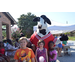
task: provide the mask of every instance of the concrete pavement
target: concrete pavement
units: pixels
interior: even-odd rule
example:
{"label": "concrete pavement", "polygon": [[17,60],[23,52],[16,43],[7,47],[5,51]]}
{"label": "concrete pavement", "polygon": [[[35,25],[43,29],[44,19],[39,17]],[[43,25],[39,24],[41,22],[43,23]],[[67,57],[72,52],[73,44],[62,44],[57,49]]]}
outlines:
{"label": "concrete pavement", "polygon": [[[67,55],[64,56],[63,50],[62,53],[61,52],[62,56],[63,57],[58,57],[57,55],[57,62],[75,62],[75,46],[71,46],[71,56]],[[68,43],[71,43],[75,45],[75,41],[68,41]]]}

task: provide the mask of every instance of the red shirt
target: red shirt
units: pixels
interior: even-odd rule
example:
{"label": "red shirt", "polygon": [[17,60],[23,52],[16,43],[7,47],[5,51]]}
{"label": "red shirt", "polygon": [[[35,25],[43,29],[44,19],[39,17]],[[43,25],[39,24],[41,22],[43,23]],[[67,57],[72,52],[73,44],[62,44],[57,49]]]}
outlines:
{"label": "red shirt", "polygon": [[1,50],[0,48],[0,53],[4,55],[5,53],[5,49],[3,47]]}
{"label": "red shirt", "polygon": [[49,41],[54,41],[55,43],[54,38],[54,36],[50,33],[43,37],[39,37],[36,32],[31,36],[30,40],[33,45],[34,43],[37,48],[37,43],[40,39],[44,40],[45,44],[44,48],[45,47],[48,51],[48,45]]}

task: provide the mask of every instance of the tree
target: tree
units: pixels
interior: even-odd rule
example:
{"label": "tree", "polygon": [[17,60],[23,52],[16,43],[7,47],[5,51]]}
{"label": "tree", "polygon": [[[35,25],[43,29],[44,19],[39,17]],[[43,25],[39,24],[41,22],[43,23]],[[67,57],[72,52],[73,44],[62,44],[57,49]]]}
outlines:
{"label": "tree", "polygon": [[17,24],[15,27],[15,24],[12,28],[11,26],[11,34],[13,39],[15,40],[20,37],[22,33],[21,34],[21,30],[18,28]]}
{"label": "tree", "polygon": [[32,15],[29,11],[29,13],[26,14],[28,15],[23,14],[19,17],[21,18],[18,18],[18,25],[21,30],[22,28],[22,33],[29,38],[33,33],[33,26],[34,26],[38,23],[34,22],[33,23],[33,19],[36,17],[33,13]]}

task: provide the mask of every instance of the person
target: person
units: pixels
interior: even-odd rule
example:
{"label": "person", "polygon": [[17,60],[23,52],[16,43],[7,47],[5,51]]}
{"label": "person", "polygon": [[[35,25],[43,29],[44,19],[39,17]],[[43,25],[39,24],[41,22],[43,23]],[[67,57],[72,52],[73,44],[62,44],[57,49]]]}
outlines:
{"label": "person", "polygon": [[[62,43],[63,48],[65,45],[67,45],[67,42],[69,38],[68,37],[66,34],[63,34],[62,39],[61,37]],[[65,54],[68,54],[68,48],[66,48],[66,50]]]}
{"label": "person", "polygon": [[47,49],[45,47],[44,49],[45,43],[43,40],[39,40],[38,43],[38,48],[36,50],[36,62],[48,62],[48,60]]}
{"label": "person", "polygon": [[31,42],[27,39],[28,42],[27,45],[28,48],[31,48]]}
{"label": "person", "polygon": [[[5,55],[5,51],[4,44],[1,40],[0,45],[0,60],[3,62],[5,59],[8,63],[10,60],[10,58],[9,57]],[[4,59],[4,60],[3,61],[3,59]]]}
{"label": "person", "polygon": [[34,55],[36,51],[36,47],[33,43],[31,46],[32,51],[33,49]]}
{"label": "person", "polygon": [[7,39],[7,43],[6,50],[7,48],[6,52],[8,56],[14,56],[14,55],[16,51],[19,47],[17,47],[13,46],[13,44],[11,40],[9,39]]}
{"label": "person", "polygon": [[62,42],[65,46],[67,43],[67,41],[62,41]]}
{"label": "person", "polygon": [[62,42],[64,45],[67,45],[68,37],[66,34],[63,34],[62,38],[63,36],[64,38]]}
{"label": "person", "polygon": [[48,61],[51,62],[56,62],[57,57],[57,53],[55,49],[54,51],[54,42],[52,41],[51,40],[48,44],[49,49],[48,52]]}
{"label": "person", "polygon": [[7,40],[4,40],[3,42],[4,44],[5,49],[6,48],[7,42]]}
{"label": "person", "polygon": [[5,53],[4,45],[2,41],[0,43],[0,53],[4,55]]}
{"label": "person", "polygon": [[58,52],[58,56],[61,57],[63,56],[61,54],[62,48],[61,40],[58,45],[58,49],[57,47]]}
{"label": "person", "polygon": [[58,56],[61,57],[62,57],[61,53],[62,49],[62,41],[60,39],[62,35],[61,33],[60,36],[57,38],[58,42],[57,46],[58,46],[57,50],[58,52]]}
{"label": "person", "polygon": [[16,39],[15,46],[16,47],[20,47],[19,41],[18,40],[20,39]]}
{"label": "person", "polygon": [[28,42],[26,37],[22,37],[19,39],[20,45],[20,49],[18,49],[15,53],[14,58],[16,62],[35,62],[35,56],[33,51],[31,51],[33,50],[27,47],[27,42]]}

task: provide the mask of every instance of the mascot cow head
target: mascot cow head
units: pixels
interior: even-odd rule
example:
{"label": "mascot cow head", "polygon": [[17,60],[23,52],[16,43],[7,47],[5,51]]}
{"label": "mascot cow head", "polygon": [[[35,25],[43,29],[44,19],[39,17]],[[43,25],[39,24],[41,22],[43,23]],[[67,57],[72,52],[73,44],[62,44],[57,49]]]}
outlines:
{"label": "mascot cow head", "polygon": [[50,26],[51,25],[51,21],[44,15],[39,16],[41,17],[37,17],[33,19],[34,22],[38,22],[37,27],[38,25],[37,34],[41,37],[42,37],[46,35],[50,32],[47,27],[47,22]]}

